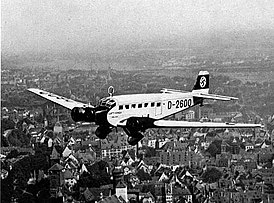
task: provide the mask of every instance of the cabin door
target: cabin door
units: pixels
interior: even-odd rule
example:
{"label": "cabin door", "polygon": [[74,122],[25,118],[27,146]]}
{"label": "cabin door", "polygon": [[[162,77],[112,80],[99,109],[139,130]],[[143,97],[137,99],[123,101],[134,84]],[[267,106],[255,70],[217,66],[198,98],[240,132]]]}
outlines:
{"label": "cabin door", "polygon": [[161,102],[156,102],[155,116],[156,115],[157,116],[162,114],[162,106]]}

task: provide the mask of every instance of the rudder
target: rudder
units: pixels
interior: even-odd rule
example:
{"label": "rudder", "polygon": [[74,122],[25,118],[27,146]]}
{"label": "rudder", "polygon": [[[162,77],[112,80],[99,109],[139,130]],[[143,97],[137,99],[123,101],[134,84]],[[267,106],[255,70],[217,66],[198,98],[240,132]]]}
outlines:
{"label": "rudder", "polygon": [[207,71],[200,71],[197,78],[194,86],[192,92],[203,93],[208,94],[209,90],[209,72]]}

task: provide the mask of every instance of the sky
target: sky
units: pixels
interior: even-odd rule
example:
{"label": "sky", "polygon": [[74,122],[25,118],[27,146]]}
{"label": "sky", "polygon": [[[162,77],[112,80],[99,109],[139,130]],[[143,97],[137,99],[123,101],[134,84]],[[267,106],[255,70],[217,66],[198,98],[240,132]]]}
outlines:
{"label": "sky", "polygon": [[159,39],[163,37],[176,36],[187,36],[208,34],[217,31],[231,31],[265,29],[274,29],[274,0],[268,0],[163,0],[50,0],[1,0],[1,40],[2,52],[46,51],[57,50],[67,50],[72,49],[79,50],[94,46],[108,46],[108,44],[122,43],[154,39]]}

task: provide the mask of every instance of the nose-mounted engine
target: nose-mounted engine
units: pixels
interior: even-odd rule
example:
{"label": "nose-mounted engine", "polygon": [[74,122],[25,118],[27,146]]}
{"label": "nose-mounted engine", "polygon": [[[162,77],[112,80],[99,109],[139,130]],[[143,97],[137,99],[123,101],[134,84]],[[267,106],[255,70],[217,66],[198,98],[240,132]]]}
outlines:
{"label": "nose-mounted engine", "polygon": [[112,131],[113,126],[111,126],[107,119],[107,114],[116,104],[115,100],[112,97],[114,90],[112,86],[108,89],[109,96],[111,97],[103,98],[101,99],[96,107],[74,107],[71,112],[71,116],[74,121],[77,122],[95,122],[96,125],[99,125],[95,132],[96,135],[101,139],[105,139],[107,135]]}

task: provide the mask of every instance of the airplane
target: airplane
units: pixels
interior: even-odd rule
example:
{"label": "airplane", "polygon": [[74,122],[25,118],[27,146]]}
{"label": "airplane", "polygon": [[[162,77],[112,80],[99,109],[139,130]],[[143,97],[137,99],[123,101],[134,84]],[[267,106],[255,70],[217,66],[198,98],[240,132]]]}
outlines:
{"label": "airplane", "polygon": [[114,128],[121,127],[128,136],[128,143],[131,145],[135,145],[144,137],[143,133],[149,128],[256,128],[263,127],[259,124],[220,123],[212,122],[196,122],[169,120],[164,119],[168,117],[197,105],[203,106],[204,99],[208,99],[226,101],[237,100],[238,98],[213,94],[209,94],[209,71],[200,71],[198,75],[192,91],[188,92],[180,90],[168,89],[162,89],[160,93],[139,94],[121,95],[114,95],[114,89],[111,85],[108,90],[109,96],[104,98],[100,99],[97,105],[93,106],[76,101],[42,90],[34,88],[30,88],[27,90],[44,98],[71,110],[71,117],[76,122],[94,122],[98,126],[95,132],[96,136],[101,139],[105,139],[107,136]]}

